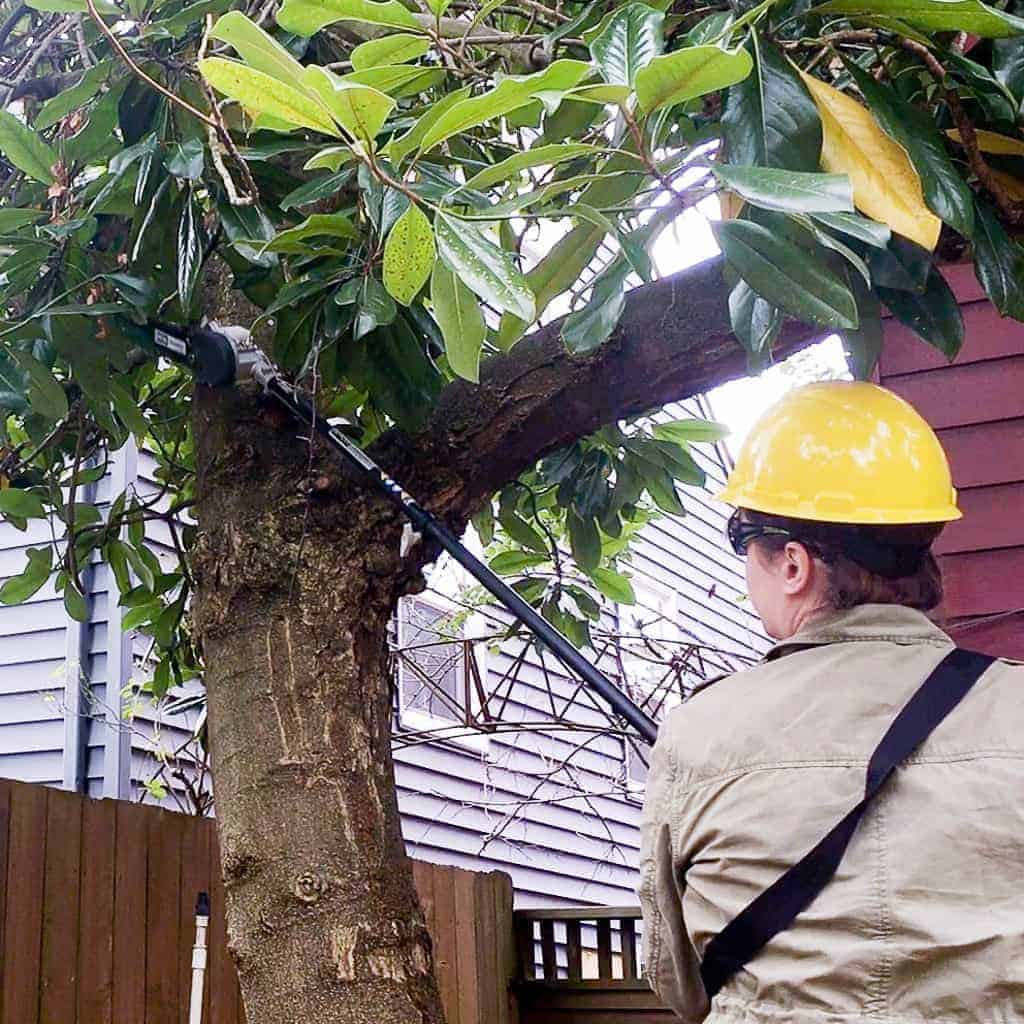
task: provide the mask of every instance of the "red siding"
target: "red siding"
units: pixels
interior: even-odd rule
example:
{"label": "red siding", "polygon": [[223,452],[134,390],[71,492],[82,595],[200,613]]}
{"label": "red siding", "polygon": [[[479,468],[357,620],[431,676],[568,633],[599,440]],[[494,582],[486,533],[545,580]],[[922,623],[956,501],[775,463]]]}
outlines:
{"label": "red siding", "polygon": [[940,615],[963,645],[1024,660],[1024,324],[1002,318],[987,300],[968,265],[948,269],[947,275],[960,301],[967,335],[963,349],[952,365],[899,324],[889,320],[879,371],[882,383],[906,397],[938,430],[951,462],[955,485],[959,488],[964,519],[949,526],[937,544],[946,584],[946,599]]}

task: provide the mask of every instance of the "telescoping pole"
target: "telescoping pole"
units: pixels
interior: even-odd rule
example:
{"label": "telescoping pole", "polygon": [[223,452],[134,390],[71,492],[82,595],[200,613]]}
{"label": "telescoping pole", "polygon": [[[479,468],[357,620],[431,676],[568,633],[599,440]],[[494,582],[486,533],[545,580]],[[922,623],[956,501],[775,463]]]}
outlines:
{"label": "telescoping pole", "polygon": [[196,932],[192,955],[192,975],[189,1011],[189,1024],[202,1024],[204,983],[207,960],[207,936],[210,914],[209,895],[199,891],[195,911]]}
{"label": "telescoping pole", "polygon": [[617,687],[562,634],[462,544],[441,522],[416,502],[363,451],[340,430],[318,413],[309,398],[288,382],[261,352],[242,351],[230,336],[212,328],[189,333],[187,351],[182,350],[184,338],[160,328],[153,333],[156,347],[169,357],[192,365],[200,382],[213,386],[232,385],[242,379],[254,379],[300,423],[312,426],[349,465],[357,469],[371,485],[403,512],[417,532],[433,540],[462,566],[562,662],[606,702],[613,712],[637,732],[646,743],[654,744],[658,725]]}

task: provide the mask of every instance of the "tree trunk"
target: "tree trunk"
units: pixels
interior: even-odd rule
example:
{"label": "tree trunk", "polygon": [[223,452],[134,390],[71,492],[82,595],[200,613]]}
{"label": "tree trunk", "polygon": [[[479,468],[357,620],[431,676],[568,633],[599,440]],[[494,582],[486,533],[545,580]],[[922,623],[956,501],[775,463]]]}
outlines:
{"label": "tree trunk", "polygon": [[196,578],[195,624],[204,655],[217,814],[231,946],[236,958],[249,1024],[433,1024],[444,1020],[432,966],[431,946],[402,841],[390,745],[391,688],[386,665],[386,628],[399,592],[411,582],[398,556],[401,525],[392,510],[346,484],[334,459],[322,457],[251,395],[203,392],[196,396],[200,533],[194,562]]}

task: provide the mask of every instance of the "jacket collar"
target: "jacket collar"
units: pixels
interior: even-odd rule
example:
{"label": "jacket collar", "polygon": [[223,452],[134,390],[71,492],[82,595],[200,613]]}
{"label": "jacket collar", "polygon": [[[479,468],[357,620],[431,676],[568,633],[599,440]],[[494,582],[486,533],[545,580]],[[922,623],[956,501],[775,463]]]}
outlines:
{"label": "jacket collar", "polygon": [[797,633],[773,646],[765,655],[765,660],[771,660],[797,649],[824,644],[857,641],[887,641],[902,644],[927,643],[937,645],[953,645],[952,639],[922,612],[904,606],[887,604],[864,604],[851,609],[821,615],[809,620]]}

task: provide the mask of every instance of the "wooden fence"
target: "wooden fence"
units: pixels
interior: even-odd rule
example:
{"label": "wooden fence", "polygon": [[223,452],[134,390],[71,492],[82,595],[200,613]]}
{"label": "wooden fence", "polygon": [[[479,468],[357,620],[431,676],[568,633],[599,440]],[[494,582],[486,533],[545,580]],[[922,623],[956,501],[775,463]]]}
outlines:
{"label": "wooden fence", "polygon": [[[187,1021],[196,893],[208,891],[213,901],[203,1024],[244,1024],[235,970],[227,949],[216,837],[212,821],[122,802],[98,801],[44,787],[0,779],[0,1024],[183,1024]],[[483,874],[416,862],[413,871],[434,940],[438,977],[449,1024],[513,1024],[509,987],[515,966],[511,880],[500,871]]]}
{"label": "wooden fence", "polygon": [[514,914],[518,960],[516,991],[521,1024],[669,1024],[678,1018],[660,1003],[641,975],[636,926],[640,918],[639,908],[585,907],[519,911]]}

